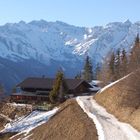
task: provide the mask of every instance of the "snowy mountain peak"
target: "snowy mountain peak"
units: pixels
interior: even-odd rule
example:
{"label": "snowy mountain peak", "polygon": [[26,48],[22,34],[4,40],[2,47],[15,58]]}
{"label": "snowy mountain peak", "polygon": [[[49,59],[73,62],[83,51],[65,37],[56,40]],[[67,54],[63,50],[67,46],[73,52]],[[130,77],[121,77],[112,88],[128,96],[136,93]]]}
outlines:
{"label": "snowy mountain peak", "polygon": [[[54,71],[61,67],[63,68],[68,75],[74,75],[81,70],[84,61],[85,55],[89,55],[93,61],[94,65],[103,62],[105,58],[111,51],[115,51],[119,48],[124,48],[128,51],[130,51],[136,36],[140,31],[140,22],[132,23],[128,20],[124,22],[114,22],[110,23],[105,26],[96,26],[91,28],[85,27],[79,27],[72,25],[59,21],[53,22],[48,22],[44,20],[35,21],[37,20],[28,23],[21,21],[18,23],[10,23],[0,26],[0,50],[1,48],[0,55],[1,59],[3,59],[12,63],[19,63],[32,60],[36,63],[39,63],[41,67],[45,66]],[[0,69],[2,72],[1,68],[4,64],[2,62]],[[17,79],[21,79],[17,76],[16,74]]]}
{"label": "snowy mountain peak", "polygon": [[123,23],[121,22],[115,22],[107,24],[105,27],[97,26],[92,28],[88,28],[78,27],[59,21],[53,22],[48,22],[44,20],[34,21],[28,23],[21,21],[15,24],[10,24],[10,23],[0,27],[0,44],[2,51],[0,52],[0,56],[4,58],[11,58],[16,56],[20,56],[20,58],[28,58],[26,59],[32,58],[42,62],[47,59],[47,64],[51,60],[60,60],[58,61],[69,60],[65,56],[66,53],[70,58],[76,59],[76,57],[82,56],[87,52],[93,57],[97,56],[99,62],[104,56],[106,56],[109,51],[113,49],[117,49],[121,47],[125,48],[129,50],[137,33],[135,29],[140,29],[139,22],[135,24],[132,23],[128,20]]}
{"label": "snowy mountain peak", "polygon": [[124,24],[131,25],[132,24],[130,20],[128,18],[124,23]]}

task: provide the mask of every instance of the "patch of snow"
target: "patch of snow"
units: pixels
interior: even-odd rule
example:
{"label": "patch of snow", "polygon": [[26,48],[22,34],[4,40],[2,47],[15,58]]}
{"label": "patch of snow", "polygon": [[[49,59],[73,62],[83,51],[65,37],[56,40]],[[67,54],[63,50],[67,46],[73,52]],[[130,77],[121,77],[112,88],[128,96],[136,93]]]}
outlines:
{"label": "patch of snow", "polygon": [[29,104],[21,104],[13,102],[14,103],[7,103],[7,105],[18,107],[27,107],[31,108],[33,106]]}
{"label": "patch of snow", "polygon": [[61,32],[60,31],[60,35],[63,35],[65,33]]}
{"label": "patch of snow", "polygon": [[88,33],[92,33],[92,28],[88,28]]}
{"label": "patch of snow", "polygon": [[89,90],[94,92],[95,91],[96,92],[100,90],[102,88],[94,86],[91,88],[89,88]]}
{"label": "patch of snow", "polygon": [[20,119],[17,121],[9,123],[5,126],[5,129],[0,132],[19,132],[28,134],[30,131],[38,126],[42,125],[42,124],[47,122],[51,116],[52,117],[58,110],[58,108],[56,108],[52,110],[47,112],[39,111],[33,111],[32,113],[25,117]]}
{"label": "patch of snow", "polygon": [[74,50],[73,53],[76,54],[82,55],[86,53],[88,51],[92,44],[98,40],[98,38],[94,39],[89,39],[88,41],[88,39],[85,41],[76,45]]}
{"label": "patch of snow", "polygon": [[87,34],[84,34],[84,38],[86,41],[87,37]]}
{"label": "patch of snow", "polygon": [[98,85],[102,83],[102,81],[97,80],[93,80],[89,83],[92,85]]}
{"label": "patch of snow", "polygon": [[77,43],[77,39],[75,38],[70,40],[69,40],[65,42],[65,45],[73,45]]}
{"label": "patch of snow", "polygon": [[34,134],[31,134],[21,139],[18,140],[29,140],[29,138]]}
{"label": "patch of snow", "polygon": [[90,89],[90,91],[98,91],[102,88],[98,85],[102,82],[98,80],[92,80],[89,84],[93,87],[88,89]]}
{"label": "patch of snow", "polygon": [[91,96],[92,97],[87,96],[83,97],[81,96],[76,98],[77,102],[83,110],[94,122],[96,126],[97,131],[99,138],[99,140],[140,140],[140,132],[139,132],[130,125],[129,124],[118,121],[115,117],[107,112],[105,108],[104,108],[98,104],[97,105],[96,101],[92,99],[94,98]]}

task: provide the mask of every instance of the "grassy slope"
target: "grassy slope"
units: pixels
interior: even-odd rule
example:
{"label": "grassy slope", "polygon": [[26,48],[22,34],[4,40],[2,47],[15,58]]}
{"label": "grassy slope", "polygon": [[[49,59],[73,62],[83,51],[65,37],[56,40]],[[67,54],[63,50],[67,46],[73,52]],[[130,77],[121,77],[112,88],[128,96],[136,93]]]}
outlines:
{"label": "grassy slope", "polygon": [[95,96],[96,101],[107,109],[107,111],[115,115],[119,120],[129,123],[134,127],[140,131],[140,70],[137,70],[136,72],[129,75],[129,76],[122,80],[100,93]]}
{"label": "grassy slope", "polygon": [[[62,103],[61,108],[57,114],[53,117],[46,123],[38,127],[31,131],[28,135],[33,134],[27,139],[40,140],[80,140],[97,140],[97,132],[94,124],[83,111],[80,107],[76,102],[75,100],[67,100],[63,105]],[[19,138],[18,136],[11,140],[15,140]],[[20,138],[25,136],[22,135],[22,137],[20,134]]]}

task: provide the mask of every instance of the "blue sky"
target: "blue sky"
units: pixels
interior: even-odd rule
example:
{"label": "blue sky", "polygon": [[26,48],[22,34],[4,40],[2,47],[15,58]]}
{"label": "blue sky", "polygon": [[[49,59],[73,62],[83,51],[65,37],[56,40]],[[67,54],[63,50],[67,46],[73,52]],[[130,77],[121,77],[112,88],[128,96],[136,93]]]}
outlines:
{"label": "blue sky", "polygon": [[108,23],[109,22],[120,21],[124,21],[128,19],[129,19],[133,22],[138,21],[140,21],[140,0],[0,0],[0,25],[4,24],[8,22],[17,22],[21,20],[28,22],[33,20],[37,20],[44,19],[48,21],[54,21],[59,20],[71,24],[79,26],[87,26],[91,27],[97,25],[104,25]]}

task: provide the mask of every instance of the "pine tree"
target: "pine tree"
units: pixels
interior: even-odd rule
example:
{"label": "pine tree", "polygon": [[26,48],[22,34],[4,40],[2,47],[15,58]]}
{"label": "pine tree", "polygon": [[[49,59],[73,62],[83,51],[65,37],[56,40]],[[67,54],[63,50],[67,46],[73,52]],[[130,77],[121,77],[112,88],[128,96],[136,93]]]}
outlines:
{"label": "pine tree", "polygon": [[12,93],[16,93],[16,88],[15,85],[12,89]]}
{"label": "pine tree", "polygon": [[90,59],[89,56],[87,56],[85,62],[83,76],[84,80],[87,80],[89,83],[93,78],[93,73],[92,68],[92,64]]}
{"label": "pine tree", "polygon": [[75,79],[81,79],[81,73],[78,73],[75,77]]}
{"label": "pine tree", "polygon": [[98,79],[99,73],[100,75],[101,68],[101,64],[98,63],[96,66],[95,74],[94,75],[94,79]]}
{"label": "pine tree", "polygon": [[57,98],[59,94],[59,91],[62,80],[63,75],[59,70],[56,75],[55,84],[54,82],[53,88],[49,95],[50,101],[53,103],[57,101]]}
{"label": "pine tree", "polygon": [[121,76],[122,77],[128,74],[128,61],[125,49],[122,50],[121,59],[121,64],[120,68]]}
{"label": "pine tree", "polygon": [[64,96],[67,94],[68,90],[68,88],[64,79],[64,75],[63,72],[59,71],[58,71],[56,75],[55,84],[54,82],[53,88],[49,95],[50,100],[53,104],[54,103],[58,101],[61,102],[63,99],[64,101]]}
{"label": "pine tree", "polygon": [[118,49],[117,52],[115,60],[115,76],[114,80],[118,80],[121,76],[120,69],[120,63],[121,65],[120,60],[120,49]]}
{"label": "pine tree", "polygon": [[113,52],[110,58],[109,65],[109,70],[110,68],[109,72],[110,70],[111,81],[114,81],[115,79],[115,56],[114,52]]}
{"label": "pine tree", "polygon": [[68,87],[66,82],[63,76],[62,80],[59,91],[59,95],[58,98],[59,102],[63,102],[65,99],[65,97],[68,93]]}
{"label": "pine tree", "polygon": [[2,84],[0,84],[0,100],[4,98],[5,94],[5,90]]}

